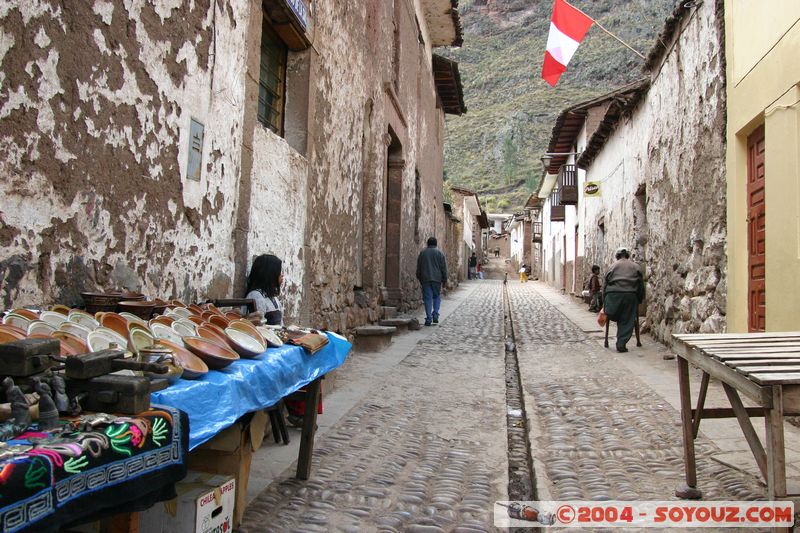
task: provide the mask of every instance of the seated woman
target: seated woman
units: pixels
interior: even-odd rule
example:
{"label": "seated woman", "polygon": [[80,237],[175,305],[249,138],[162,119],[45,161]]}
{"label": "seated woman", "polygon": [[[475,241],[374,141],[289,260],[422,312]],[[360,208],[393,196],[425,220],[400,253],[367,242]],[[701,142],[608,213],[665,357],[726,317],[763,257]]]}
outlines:
{"label": "seated woman", "polygon": [[[269,254],[261,254],[254,261],[247,281],[246,298],[253,299],[256,304],[256,313],[263,315],[268,325],[283,325],[283,315],[284,309],[282,303],[278,298],[284,279],[282,272],[282,261],[276,256]],[[301,390],[283,399],[283,403],[287,406],[289,424],[301,428],[305,407],[304,396],[305,390]]]}
{"label": "seated woman", "polygon": [[277,298],[284,280],[282,272],[282,261],[276,256],[269,254],[261,254],[254,261],[247,279],[246,298],[254,300],[256,305],[256,313],[260,313],[266,320],[268,325],[283,325],[283,305]]}

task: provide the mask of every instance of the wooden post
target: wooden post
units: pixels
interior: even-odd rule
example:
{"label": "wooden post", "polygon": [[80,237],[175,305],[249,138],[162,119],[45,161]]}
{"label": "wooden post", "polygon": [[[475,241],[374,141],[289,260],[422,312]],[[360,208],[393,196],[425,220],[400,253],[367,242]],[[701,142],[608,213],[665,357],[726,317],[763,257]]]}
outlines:
{"label": "wooden post", "polygon": [[767,469],[768,499],[773,500],[785,497],[787,493],[786,479],[784,437],[783,418],[783,394],[781,385],[772,385],[772,392],[773,406],[768,411],[768,415],[766,419],[767,455]]}
{"label": "wooden post", "polygon": [[751,421],[735,388],[723,381],[722,385],[728,397],[747,442],[762,473],[767,481],[769,478],[767,466],[768,461],[763,447],[759,438],[754,429]]}
{"label": "wooden post", "polygon": [[305,399],[305,408],[296,475],[296,478],[303,480],[309,479],[310,474],[315,432],[316,432],[317,411],[320,395],[321,377],[308,384]]}
{"label": "wooden post", "polygon": [[693,421],[693,436],[696,440],[699,432],[700,421],[702,419],[704,406],[708,388],[710,377],[707,372],[703,371],[700,389],[698,396],[697,406]]}
{"label": "wooden post", "polygon": [[679,355],[677,359],[678,367],[678,376],[681,405],[681,415],[684,451],[684,463],[686,484],[675,491],[677,497],[685,499],[698,499],[702,497],[701,491],[697,489],[696,466],[694,444],[689,368],[688,361]]}

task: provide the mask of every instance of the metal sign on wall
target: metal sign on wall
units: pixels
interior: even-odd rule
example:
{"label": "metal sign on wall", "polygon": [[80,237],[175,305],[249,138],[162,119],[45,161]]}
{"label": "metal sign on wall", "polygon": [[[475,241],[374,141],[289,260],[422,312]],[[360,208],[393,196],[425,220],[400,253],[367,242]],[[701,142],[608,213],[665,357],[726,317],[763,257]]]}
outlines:
{"label": "metal sign on wall", "polygon": [[583,190],[584,196],[589,197],[596,197],[601,195],[600,186],[600,182],[592,181],[588,181],[584,183]]}
{"label": "metal sign on wall", "polygon": [[308,10],[304,0],[286,0],[287,5],[289,6],[293,13],[297,18],[304,30],[308,30]]}

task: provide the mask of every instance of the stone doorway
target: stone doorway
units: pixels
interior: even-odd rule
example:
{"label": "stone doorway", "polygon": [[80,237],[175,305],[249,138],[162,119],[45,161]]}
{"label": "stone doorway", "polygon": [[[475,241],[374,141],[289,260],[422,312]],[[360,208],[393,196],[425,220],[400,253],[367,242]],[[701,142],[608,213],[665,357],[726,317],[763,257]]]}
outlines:
{"label": "stone doorway", "polygon": [[390,141],[387,156],[386,209],[386,223],[384,271],[384,284],[386,288],[385,304],[399,306],[402,299],[400,268],[403,176],[405,164],[402,145],[390,127],[389,131]]}

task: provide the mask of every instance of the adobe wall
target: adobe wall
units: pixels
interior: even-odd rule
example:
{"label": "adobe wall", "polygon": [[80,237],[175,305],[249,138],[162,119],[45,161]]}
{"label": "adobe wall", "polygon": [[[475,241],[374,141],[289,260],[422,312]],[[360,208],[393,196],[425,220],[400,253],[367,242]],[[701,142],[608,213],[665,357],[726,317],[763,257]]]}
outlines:
{"label": "adobe wall", "polygon": [[[2,307],[53,303],[78,304],[83,290],[124,288],[142,290],[152,296],[175,297],[190,300],[229,294],[233,277],[232,232],[240,167],[244,62],[247,4],[220,4],[206,0],[160,3],[109,1],[72,2],[13,0],[0,6],[0,70],[0,222]],[[200,181],[186,180],[191,117],[204,124]]]}

